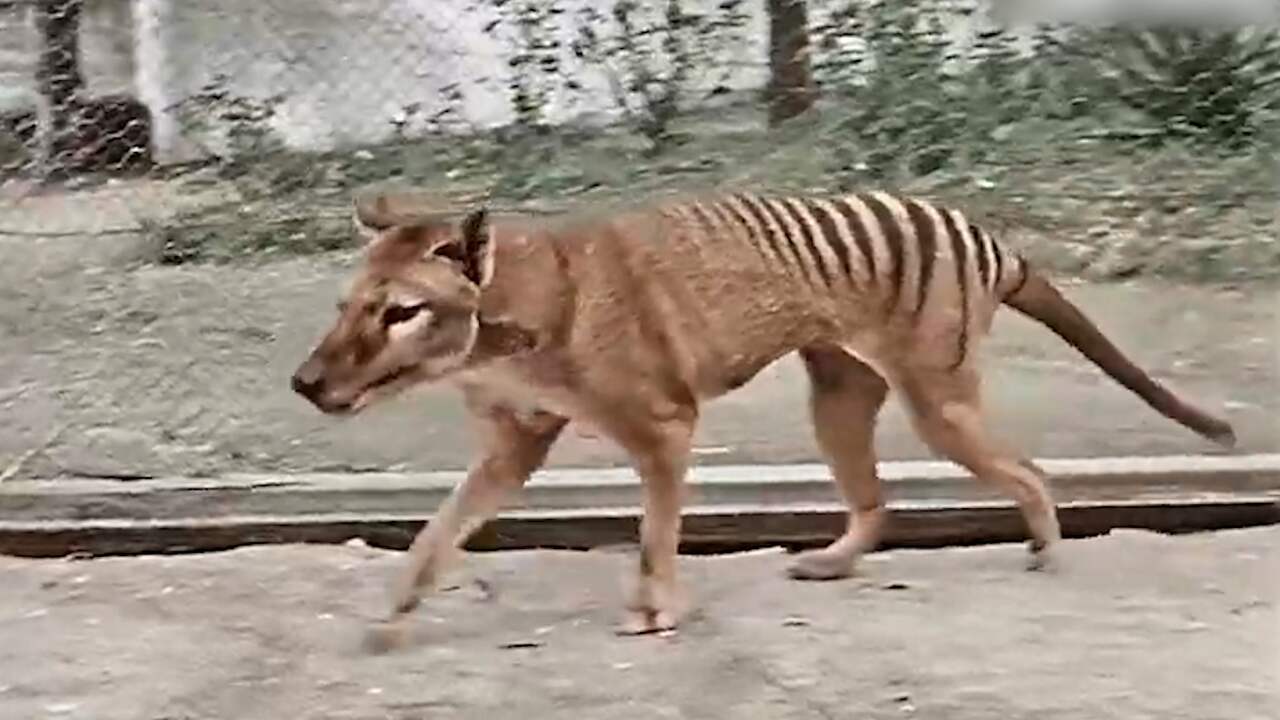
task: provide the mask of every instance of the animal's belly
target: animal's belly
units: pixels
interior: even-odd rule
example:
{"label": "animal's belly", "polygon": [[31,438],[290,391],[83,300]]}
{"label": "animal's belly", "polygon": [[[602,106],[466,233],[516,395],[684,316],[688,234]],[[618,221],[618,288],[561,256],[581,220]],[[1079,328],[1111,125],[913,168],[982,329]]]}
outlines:
{"label": "animal's belly", "polygon": [[747,384],[767,366],[793,349],[785,346],[754,348],[755,349],[720,356],[711,361],[704,361],[698,371],[695,391],[700,400],[710,400],[734,391]]}

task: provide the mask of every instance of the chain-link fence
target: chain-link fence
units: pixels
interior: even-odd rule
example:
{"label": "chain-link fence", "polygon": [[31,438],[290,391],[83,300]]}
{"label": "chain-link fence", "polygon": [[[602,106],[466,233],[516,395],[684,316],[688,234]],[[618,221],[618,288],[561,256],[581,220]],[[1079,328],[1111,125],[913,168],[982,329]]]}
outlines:
{"label": "chain-link fence", "polygon": [[[858,187],[899,188],[958,204],[1041,262],[1061,272],[1108,278],[1150,274],[1213,281],[1273,277],[1280,266],[1274,149],[1280,139],[1280,34],[1270,28],[1180,29],[1003,23],[977,2],[859,0],[396,0],[289,3],[262,0],[0,0],[0,248],[14,257],[1,291],[13,337],[0,403],[30,418],[2,454],[39,444],[61,412],[84,430],[122,424],[141,429],[131,441],[153,455],[161,447],[282,466],[321,421],[300,424],[289,401],[204,413],[199,397],[273,397],[294,357],[271,346],[292,336],[299,351],[307,329],[285,328],[274,298],[287,291],[303,302],[329,303],[334,265],[351,246],[351,195],[373,185],[417,189],[437,204],[459,207],[482,197],[494,207],[546,213],[612,199],[714,187],[830,192]],[[409,440],[379,456],[379,467],[422,457]],[[44,311],[57,319],[43,339],[19,327]],[[40,362],[67,375],[41,391],[20,378],[49,372]],[[88,431],[63,434],[61,442],[80,442],[85,456],[101,454]],[[109,390],[99,380],[128,366],[137,375]],[[125,460],[104,469],[54,463],[55,469],[116,474]],[[193,375],[185,358],[199,352],[212,365]],[[90,257],[133,272],[108,278]],[[105,370],[96,353],[110,350],[118,370]],[[286,436],[264,451],[261,436]]]}
{"label": "chain-link fence", "polygon": [[[0,118],[0,172],[13,188],[37,183],[76,188],[109,177],[147,177],[175,189],[196,183],[225,202],[152,218],[136,207],[94,230],[161,232],[168,240],[160,261],[179,263],[258,250],[323,251],[343,242],[344,229],[315,224],[332,215],[345,221],[341,206],[358,186],[385,182],[424,187],[446,198],[475,196],[555,210],[578,198],[726,184],[829,190],[875,184],[964,197],[966,205],[1059,233],[1080,248],[1074,270],[1114,253],[1114,244],[1081,240],[1111,234],[1106,221],[1122,221],[1137,235],[1175,232],[1194,245],[1192,261],[1156,261],[1162,271],[1226,277],[1267,263],[1238,261],[1277,179],[1270,158],[1280,111],[1280,44],[1273,30],[1166,30],[999,24],[976,3],[917,0],[903,4],[815,0],[638,1],[406,0],[391,4],[177,3],[160,0],[12,0],[0,4],[4,33],[15,42],[5,58],[12,88]],[[274,222],[288,227],[286,248],[258,234]],[[1102,224],[1064,228],[1061,221],[1090,215]]]}

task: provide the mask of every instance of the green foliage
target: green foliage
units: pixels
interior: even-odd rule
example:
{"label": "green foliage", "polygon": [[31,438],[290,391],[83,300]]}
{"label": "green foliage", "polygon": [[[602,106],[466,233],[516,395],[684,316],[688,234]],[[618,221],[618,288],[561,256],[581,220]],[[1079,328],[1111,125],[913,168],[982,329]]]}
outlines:
{"label": "green foliage", "polygon": [[733,69],[725,62],[741,35],[747,16],[741,10],[744,0],[721,0],[712,11],[691,11],[687,6],[704,4],[685,0],[613,0],[598,7],[586,5],[571,19],[557,0],[485,0],[494,17],[483,30],[509,48],[504,83],[514,117],[514,130],[546,135],[549,103],[571,106],[580,98],[600,91],[603,85],[624,124],[649,142],[649,152],[658,152],[680,142],[672,127],[691,104],[724,91],[724,80]]}
{"label": "green foliage", "polygon": [[963,164],[981,161],[1000,149],[1001,139],[1011,131],[1011,125],[1040,115],[1051,91],[1042,64],[1018,51],[1014,34],[998,26],[980,27],[968,47],[956,43],[947,35],[947,24],[972,16],[972,10],[957,10],[938,0],[908,0],[871,3],[847,0],[832,7],[829,21],[816,28],[818,54],[815,72],[841,119],[835,134],[841,139],[832,170],[850,181],[921,176]]}
{"label": "green foliage", "polygon": [[1074,29],[1061,45],[1093,72],[1088,87],[1097,101],[1116,100],[1139,115],[1144,126],[1138,139],[1143,146],[1154,146],[1187,139],[1198,144],[1238,151],[1259,140],[1269,130],[1274,135],[1276,116],[1280,108],[1280,32],[1272,29],[1225,30],[1165,28],[1141,29],[1113,27],[1097,29]]}
{"label": "green foliage", "polygon": [[721,0],[712,11],[697,12],[687,9],[688,2],[669,0],[661,3],[632,0],[613,0],[608,17],[590,5],[580,11],[573,54],[603,76],[626,123],[648,141],[650,154],[680,143],[680,137],[673,132],[673,124],[693,101],[724,93],[732,68],[727,61],[735,44],[740,43],[747,16],[741,11],[743,0]]}
{"label": "green foliage", "polygon": [[545,108],[559,90],[573,87],[563,72],[560,18],[564,12],[556,0],[488,0],[488,5],[497,12],[497,19],[487,24],[484,29],[486,33],[505,41],[512,50],[507,56],[508,73],[505,80],[517,127],[523,130],[536,130],[545,127]]}
{"label": "green foliage", "polygon": [[3,127],[3,122],[0,118],[0,180],[11,174],[15,175],[23,168],[33,161],[29,146],[16,132],[12,132]]}
{"label": "green foliage", "polygon": [[403,103],[400,108],[388,121],[392,126],[394,141],[402,142],[420,133],[440,133],[453,128],[461,123],[461,108],[465,98],[465,94],[460,84],[455,82],[443,86],[434,104],[434,112],[425,112],[422,103],[418,102]]}
{"label": "green foliage", "polygon": [[[494,33],[512,53],[503,79],[515,120],[510,128],[421,136],[408,130],[444,125],[411,105],[395,118],[396,142],[316,154],[279,152],[267,127],[274,111],[210,89],[201,100],[205,115],[240,125],[229,134],[241,150],[215,168],[219,184],[233,190],[225,206],[200,210],[159,232],[162,262],[217,261],[275,253],[310,253],[348,244],[350,191],[369,182],[425,187],[464,203],[481,196],[512,210],[555,211],[582,201],[612,201],[676,190],[727,186],[817,192],[872,186],[895,188],[956,203],[999,233],[1026,240],[1030,254],[1047,267],[1097,277],[1124,277],[1139,271],[1199,280],[1275,276],[1280,267],[1274,195],[1280,175],[1274,159],[1280,50],[1275,32],[1219,34],[1065,27],[1003,28],[950,0],[810,0],[812,64],[822,97],[815,109],[773,130],[766,126],[765,97],[725,103],[731,73],[741,68],[745,18],[741,0],[606,0],[570,15],[560,0],[483,0]],[[604,92],[623,122],[609,127],[550,124],[550,112]],[[439,107],[455,109],[465,89],[454,85]]]}
{"label": "green foliage", "polygon": [[246,222],[230,232],[227,226],[206,227],[195,223],[186,225],[176,224],[147,228],[156,246],[155,261],[162,265],[180,265],[199,262],[218,263],[275,255],[282,256],[307,255],[340,249],[348,244],[350,232],[345,223],[326,222],[305,218],[294,218],[283,222],[257,223]]}
{"label": "green foliage", "polygon": [[232,177],[247,171],[249,163],[265,154],[280,152],[285,146],[270,126],[285,95],[275,94],[261,99],[234,94],[228,88],[230,77],[218,73],[198,91],[167,108],[174,112],[183,129],[185,138],[204,144],[207,153],[218,159],[222,172],[227,176]]}
{"label": "green foliage", "polygon": [[847,169],[865,168],[872,176],[892,175],[899,162],[912,174],[928,174],[944,165],[956,149],[949,139],[962,112],[953,101],[956,91],[946,65],[949,48],[940,16],[922,12],[924,3],[893,5],[884,2],[872,4],[850,1],[834,13],[834,22],[822,29],[818,47],[825,51],[814,70],[823,89],[832,88],[844,102],[837,134],[855,141],[840,144],[835,159]]}

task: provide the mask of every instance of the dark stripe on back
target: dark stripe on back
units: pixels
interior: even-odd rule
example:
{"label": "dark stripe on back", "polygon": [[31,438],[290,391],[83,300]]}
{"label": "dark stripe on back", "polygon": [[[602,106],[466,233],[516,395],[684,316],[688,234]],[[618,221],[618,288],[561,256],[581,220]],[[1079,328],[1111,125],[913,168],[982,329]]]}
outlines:
{"label": "dark stripe on back", "polygon": [[764,214],[761,206],[756,204],[756,198],[746,194],[736,194],[732,196],[744,206],[756,221],[759,226],[765,240],[779,261],[786,267],[787,260],[776,233]]}
{"label": "dark stripe on back", "polygon": [[963,363],[967,353],[968,327],[970,319],[969,286],[968,268],[970,261],[968,257],[968,246],[959,232],[951,232],[949,227],[949,232],[959,288],[961,311],[961,324],[958,343],[959,347],[958,359],[952,369],[957,368]]}
{"label": "dark stripe on back", "polygon": [[848,247],[841,237],[834,220],[829,211],[822,205],[812,200],[802,200],[802,202],[811,215],[818,223],[820,230],[820,236],[827,246],[831,248],[837,257],[843,273],[846,278],[852,278],[852,270]]}
{"label": "dark stripe on back", "polygon": [[778,202],[791,216],[795,221],[800,229],[800,233],[826,286],[831,288],[832,280],[830,272],[814,238],[813,233],[805,217],[806,210],[791,198],[781,198]]}
{"label": "dark stripe on back", "polygon": [[718,221],[708,211],[699,204],[693,203],[685,203],[683,207],[693,213],[696,218],[700,221],[704,229],[714,232],[718,229]]}
{"label": "dark stripe on back", "polygon": [[779,226],[783,246],[788,248],[790,257],[798,268],[808,284],[813,285],[813,280],[808,265],[803,260],[799,246],[787,227],[785,214],[774,206],[776,198],[757,197],[761,210]]}
{"label": "dark stripe on back", "polygon": [[991,249],[990,238],[975,225],[970,222],[968,229],[977,246],[977,257],[979,276],[984,288],[993,287],[990,271],[992,259],[988,257],[987,249]]}
{"label": "dark stripe on back", "polygon": [[901,293],[905,270],[902,229],[888,207],[879,200],[869,194],[865,195],[859,194],[859,198],[872,212],[880,226],[881,234],[885,240],[887,250],[892,258],[892,299],[890,303],[891,308],[896,306]]}
{"label": "dark stripe on back", "polygon": [[875,255],[868,232],[859,213],[846,199],[841,198],[831,201],[848,223],[853,238],[856,243],[866,265],[871,282],[875,283],[876,271],[876,262]]}
{"label": "dark stripe on back", "polygon": [[989,236],[993,251],[994,260],[993,279],[992,287],[997,288],[1003,277],[1004,267],[1004,261],[1003,252],[1001,246],[994,237]]}
{"label": "dark stripe on back", "polygon": [[[913,226],[920,262],[918,289],[919,300],[915,311],[917,315],[922,311],[925,305],[933,273],[936,256],[936,228],[926,210],[917,202],[911,199],[904,199],[903,203]],[[956,235],[954,224],[949,221],[949,216],[943,213],[947,226],[947,234],[953,237]]]}
{"label": "dark stripe on back", "polygon": [[747,244],[767,263],[769,259],[762,248],[755,240],[751,225],[727,203],[717,200],[712,200],[705,203],[705,207],[717,222],[717,227],[732,231],[740,227]]}

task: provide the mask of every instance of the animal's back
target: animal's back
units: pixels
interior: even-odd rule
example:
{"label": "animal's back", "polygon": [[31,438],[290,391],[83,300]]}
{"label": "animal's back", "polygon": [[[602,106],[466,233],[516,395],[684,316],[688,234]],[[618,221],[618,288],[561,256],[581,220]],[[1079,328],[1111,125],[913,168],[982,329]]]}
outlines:
{"label": "animal's back", "polygon": [[993,312],[1022,272],[1022,260],[958,212],[918,199],[871,193],[821,198],[773,196],[737,193],[674,200],[612,218],[608,232],[583,233],[584,252],[608,255],[615,270],[598,290],[624,298],[628,311],[660,338],[686,369],[687,380],[702,395],[713,395],[740,385],[774,359],[793,350],[818,343],[842,346],[879,364],[899,362],[953,364],[970,353],[977,338],[988,329]]}

